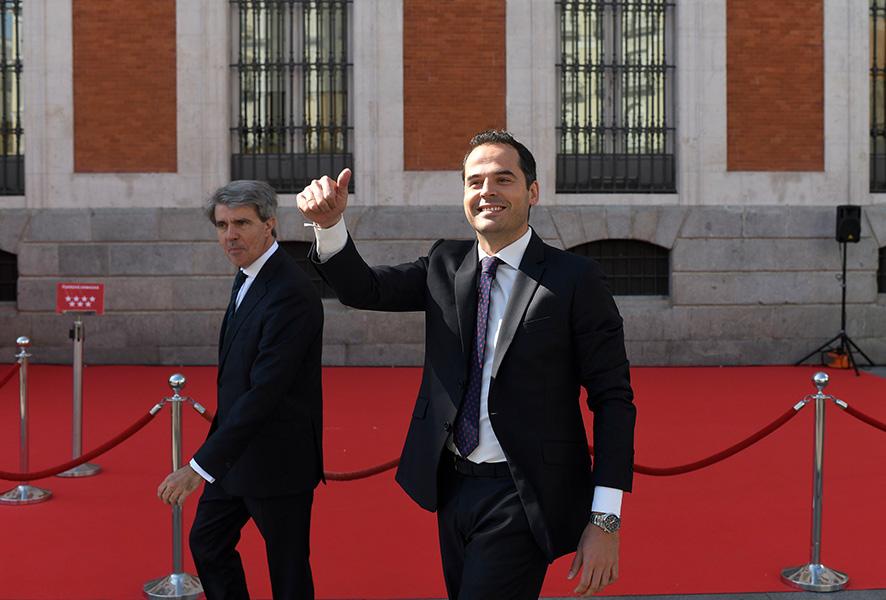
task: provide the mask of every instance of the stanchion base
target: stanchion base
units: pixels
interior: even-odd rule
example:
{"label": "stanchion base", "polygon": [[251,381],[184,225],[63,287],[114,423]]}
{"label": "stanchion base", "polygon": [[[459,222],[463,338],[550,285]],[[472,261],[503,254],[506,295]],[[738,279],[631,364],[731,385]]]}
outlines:
{"label": "stanchion base", "polygon": [[93,476],[101,472],[101,467],[98,465],[90,463],[85,463],[63,472],[57,474],[57,477],[74,478]]}
{"label": "stanchion base", "polygon": [[829,568],[821,564],[811,564],[784,569],[781,575],[784,582],[788,584],[805,590],[817,592],[829,592],[842,590],[850,580],[846,574]]}
{"label": "stanchion base", "polygon": [[202,585],[198,577],[185,573],[174,573],[164,577],[152,580],[143,585],[143,594],[146,599],[162,599],[195,600],[203,596],[203,590]]}
{"label": "stanchion base", "polygon": [[26,484],[22,484],[12,489],[0,494],[0,504],[13,505],[35,504],[49,500],[52,495],[51,491]]}

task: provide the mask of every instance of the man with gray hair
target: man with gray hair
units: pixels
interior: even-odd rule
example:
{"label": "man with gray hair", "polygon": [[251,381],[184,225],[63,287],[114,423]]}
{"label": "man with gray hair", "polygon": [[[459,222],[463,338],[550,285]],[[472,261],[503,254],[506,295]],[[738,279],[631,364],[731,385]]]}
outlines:
{"label": "man with gray hair", "polygon": [[276,242],[276,192],[266,183],[258,181],[234,181],[216,191],[206,205],[207,216],[216,228],[217,238],[229,261],[238,267],[229,303],[220,331],[217,385],[217,411],[207,437],[188,465],[168,475],[157,490],[163,502],[179,504],[205,480],[205,485],[190,534],[191,551],[208,600],[249,598],[244,573],[236,548],[242,527],[252,518],[265,541],[274,599],[314,599],[314,592],[309,557],[310,516],[314,489],[323,476],[321,369],[323,311],[319,296],[306,274]]}

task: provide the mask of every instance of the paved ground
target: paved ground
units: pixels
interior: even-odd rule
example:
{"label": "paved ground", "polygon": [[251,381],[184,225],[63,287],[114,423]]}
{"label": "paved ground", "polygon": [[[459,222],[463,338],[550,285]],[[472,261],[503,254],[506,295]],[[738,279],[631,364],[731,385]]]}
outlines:
{"label": "paved ground", "polygon": [[873,367],[862,367],[860,370],[876,375],[881,377],[886,378],[886,366],[875,366]]}

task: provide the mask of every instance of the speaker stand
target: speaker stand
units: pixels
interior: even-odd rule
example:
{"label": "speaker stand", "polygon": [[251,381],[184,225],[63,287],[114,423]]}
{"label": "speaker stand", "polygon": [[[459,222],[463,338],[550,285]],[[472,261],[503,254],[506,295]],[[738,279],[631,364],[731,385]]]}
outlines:
{"label": "speaker stand", "polygon": [[867,362],[869,366],[875,366],[873,362],[849,336],[846,332],[846,306],[847,284],[847,242],[843,241],[841,245],[842,252],[841,299],[841,325],[839,333],[829,340],[797,361],[795,365],[799,366],[814,355],[826,352],[835,352],[846,356],[857,377],[860,374],[853,350],[862,356]]}

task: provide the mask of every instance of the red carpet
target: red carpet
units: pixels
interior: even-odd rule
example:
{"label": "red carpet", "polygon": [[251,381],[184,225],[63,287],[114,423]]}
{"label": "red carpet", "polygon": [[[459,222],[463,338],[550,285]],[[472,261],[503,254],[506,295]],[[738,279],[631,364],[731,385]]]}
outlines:
{"label": "red carpet", "polygon": [[[672,477],[635,476],[635,492],[625,498],[620,581],[606,591],[613,594],[658,594],[785,591],[778,577],[781,568],[808,562],[811,512],[812,406],[807,406],[797,417],[765,440],[732,458],[698,472]],[[48,503],[19,507],[0,506],[0,599],[140,599],[143,582],[171,572],[170,514],[155,496],[156,486],[169,470],[169,415],[166,408],[142,432],[95,461],[106,469],[100,476],[78,480],[51,478],[36,482],[56,494]],[[366,480],[330,483],[317,489],[313,526],[313,565],[319,598],[443,598],[434,516],[415,507],[397,487],[390,472]],[[639,368],[632,370],[638,406],[637,463],[648,466],[672,466],[705,457],[749,436],[811,391],[811,368]],[[822,562],[847,572],[855,589],[886,588],[886,557],[881,548],[886,529],[886,475],[886,435],[828,406]],[[351,471],[384,462],[399,454],[420,374],[418,369],[329,368],[325,372],[325,440],[327,471]],[[85,446],[88,450],[119,433],[170,392],[165,380],[177,369],[169,367],[88,367],[85,376]],[[70,459],[70,366],[31,366],[31,470],[49,467]],[[865,374],[858,378],[845,371],[832,372],[831,393],[881,421],[886,421],[886,380]],[[17,386],[15,380],[0,390],[0,471],[18,469]],[[253,597],[270,598],[261,539],[250,527],[240,544]],[[189,395],[214,409],[214,368],[184,367]],[[572,587],[565,579],[569,559],[561,559],[550,568],[544,596],[570,596]],[[185,451],[192,452],[204,437],[207,424],[188,408],[185,413]],[[186,532],[193,515],[195,497],[186,504]],[[12,482],[0,482],[0,490],[12,487]],[[9,365],[0,365],[1,378]]]}

